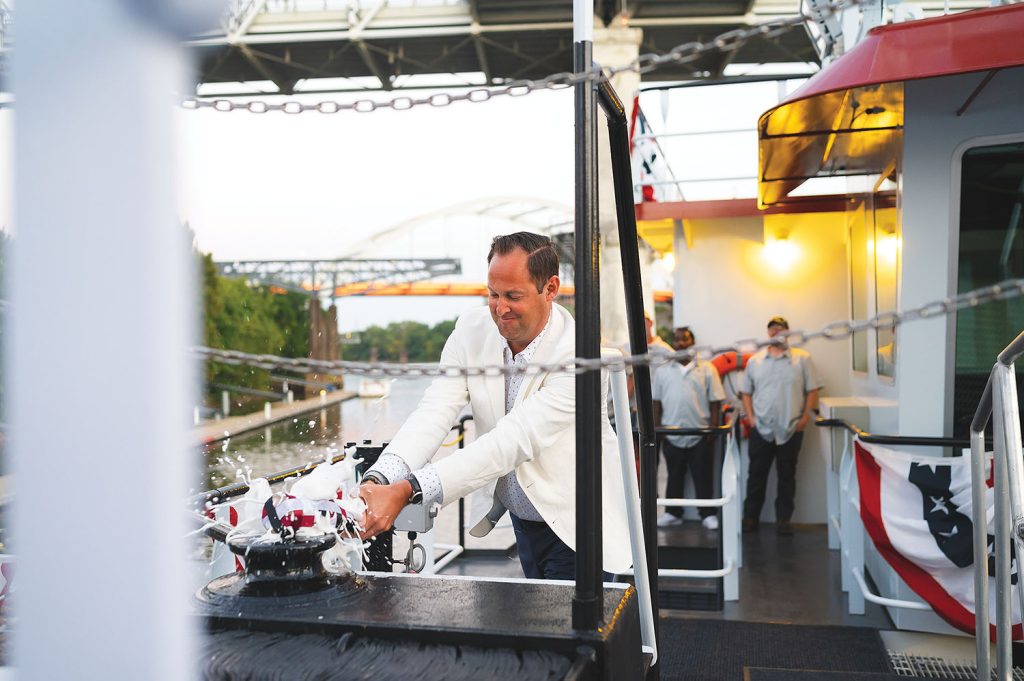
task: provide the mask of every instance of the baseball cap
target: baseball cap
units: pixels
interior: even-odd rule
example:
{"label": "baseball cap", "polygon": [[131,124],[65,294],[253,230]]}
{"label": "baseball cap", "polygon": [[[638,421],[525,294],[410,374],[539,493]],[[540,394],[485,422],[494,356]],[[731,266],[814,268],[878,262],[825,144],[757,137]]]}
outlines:
{"label": "baseball cap", "polygon": [[780,316],[773,316],[768,322],[766,326],[769,327],[776,325],[783,327],[784,329],[789,330],[789,323],[784,317]]}

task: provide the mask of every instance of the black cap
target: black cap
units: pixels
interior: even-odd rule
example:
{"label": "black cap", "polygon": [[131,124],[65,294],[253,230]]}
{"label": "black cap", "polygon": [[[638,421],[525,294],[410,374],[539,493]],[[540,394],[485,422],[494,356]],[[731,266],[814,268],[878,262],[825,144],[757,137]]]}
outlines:
{"label": "black cap", "polygon": [[788,322],[784,317],[780,316],[774,316],[767,322],[767,327],[772,327],[770,326],[776,325],[780,326],[789,331],[789,326]]}

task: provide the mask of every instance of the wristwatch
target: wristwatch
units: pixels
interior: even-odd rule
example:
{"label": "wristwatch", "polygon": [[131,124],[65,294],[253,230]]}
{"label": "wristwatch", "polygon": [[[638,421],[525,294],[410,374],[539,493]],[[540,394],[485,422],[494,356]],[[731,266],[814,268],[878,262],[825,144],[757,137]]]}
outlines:
{"label": "wristwatch", "polygon": [[420,485],[415,475],[412,475],[407,479],[413,489],[408,500],[408,504],[422,504],[423,500],[423,493]]}
{"label": "wristwatch", "polygon": [[360,483],[369,483],[381,485],[385,485],[389,484],[382,474],[371,470],[365,473],[361,479]]}

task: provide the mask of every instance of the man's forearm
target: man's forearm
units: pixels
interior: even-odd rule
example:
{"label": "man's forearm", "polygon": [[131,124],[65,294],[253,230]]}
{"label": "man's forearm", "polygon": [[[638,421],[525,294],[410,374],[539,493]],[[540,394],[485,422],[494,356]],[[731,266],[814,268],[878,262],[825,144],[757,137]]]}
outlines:
{"label": "man's forearm", "polygon": [[741,399],[743,407],[744,415],[748,420],[753,421],[754,417],[751,395],[747,393],[741,393]]}
{"label": "man's forearm", "polygon": [[710,402],[710,427],[715,428],[719,426],[721,422],[720,420],[721,416],[721,401]]}
{"label": "man's forearm", "polygon": [[817,405],[819,389],[815,389],[807,393],[805,397],[805,401],[803,409],[803,416],[810,418],[813,414],[813,412]]}

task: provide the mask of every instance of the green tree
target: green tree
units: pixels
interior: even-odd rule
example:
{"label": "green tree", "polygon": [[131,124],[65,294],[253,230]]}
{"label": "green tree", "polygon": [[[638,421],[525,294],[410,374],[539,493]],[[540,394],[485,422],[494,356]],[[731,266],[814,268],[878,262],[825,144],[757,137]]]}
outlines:
{"label": "green tree", "polygon": [[[253,353],[300,357],[307,356],[309,328],[306,296],[295,293],[275,293],[263,287],[251,287],[244,280],[226,278],[219,275],[210,254],[203,254],[202,261],[204,318],[203,327],[203,343],[209,347]],[[208,361],[205,374],[207,384],[222,384],[266,390],[270,387],[269,371]]]}
{"label": "green tree", "polygon": [[346,358],[356,361],[368,361],[371,356],[371,348],[378,348],[378,361],[394,362],[399,361],[403,347],[410,362],[435,362],[439,360],[444,344],[454,328],[455,320],[441,322],[433,327],[418,322],[410,321],[391,323],[386,327],[372,326],[360,332],[359,342],[346,346],[345,353]]}

